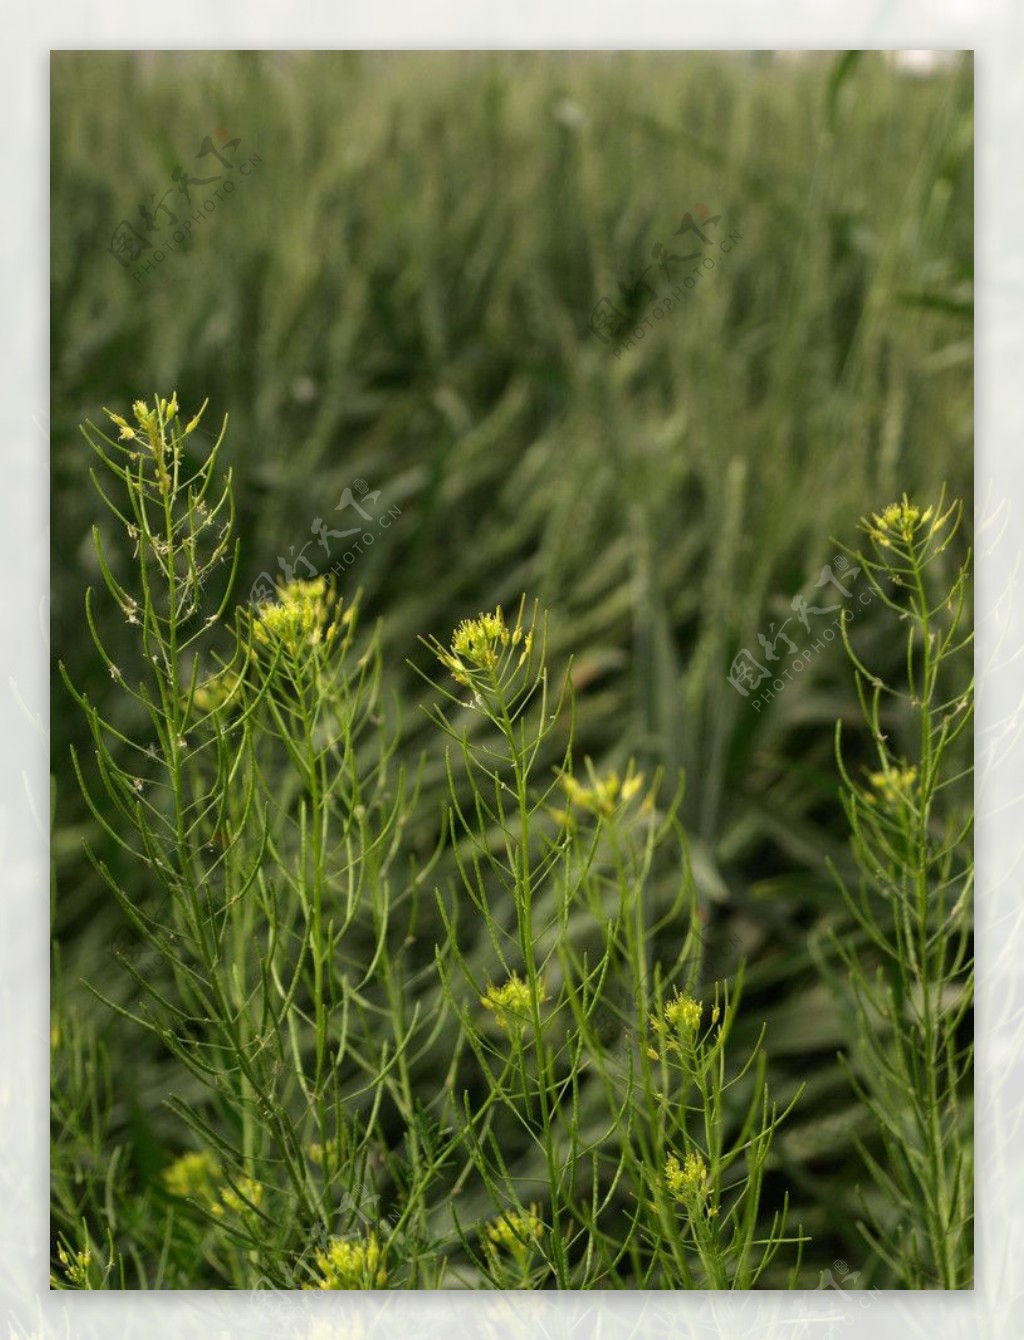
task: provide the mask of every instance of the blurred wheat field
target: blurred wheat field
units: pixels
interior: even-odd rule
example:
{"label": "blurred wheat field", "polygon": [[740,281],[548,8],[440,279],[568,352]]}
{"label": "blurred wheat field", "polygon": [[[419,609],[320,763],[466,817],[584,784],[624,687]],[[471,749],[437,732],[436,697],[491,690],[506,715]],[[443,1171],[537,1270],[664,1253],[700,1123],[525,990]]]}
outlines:
{"label": "blurred wheat field", "polygon": [[[420,636],[446,637],[461,619],[528,594],[549,610],[552,659],[574,665],[580,757],[624,771],[628,758],[686,782],[681,814],[717,976],[747,962],[739,1045],[769,1028],[769,1075],[780,1102],[808,1087],[776,1143],[769,1177],[790,1187],[794,1215],[811,1237],[807,1282],[841,1258],[882,1289],[893,1279],[858,1236],[859,1188],[872,1197],[852,1138],[876,1138],[836,1061],[843,1021],[815,969],[808,939],[825,928],[850,929],[825,862],[851,869],[834,759],[834,722],[848,722],[848,747],[870,757],[853,683],[835,645],[758,711],[727,679],[736,653],[785,620],[865,514],[901,497],[973,499],[973,67],[968,55],[922,76],[899,70],[880,53],[812,53],[793,63],[759,53],[56,53],[52,60],[52,649],[93,703],[110,705],[115,685],[82,633],[82,588],[100,585],[91,528],[104,528],[78,423],[158,390],[231,419],[223,457],[234,473],[242,554],[235,600],[305,546],[315,555],[317,522],[339,527],[338,497],[362,480],[396,515],[338,581],[382,627],[386,690],[400,710],[399,756],[423,770],[410,842],[425,861],[436,844],[446,769],[427,748]],[[134,992],[113,951],[125,928],[82,843],[128,883],[135,877],[86,811],[68,756],[89,750],[89,733],[57,676],[52,691],[55,1037],[79,1058],[59,1083],[78,1119],[53,1134],[54,1235],[103,1203],[107,1176],[119,1179],[112,1233],[132,1264],[125,1287],[219,1287],[155,1219],[160,1172],[189,1142],[166,1096],[202,1097],[169,1056],[94,998],[83,979],[123,1006]],[[700,209],[741,239],[633,348],[605,343],[591,327],[595,307],[656,265],[655,245],[688,253],[679,220]],[[159,201],[182,163],[195,178],[223,171],[199,146],[223,128],[254,171],[152,269],[121,265],[109,249],[118,222]],[[438,989],[429,972],[441,921],[423,905],[413,997],[428,1012]],[[441,1084],[448,1060],[443,1039],[419,1059],[423,1092]],[[872,611],[860,631],[878,660],[901,655]],[[96,624],[114,654],[127,638],[125,622],[97,605]],[[109,1100],[99,1119],[82,1076],[92,1057]],[[652,909],[670,905],[673,871],[659,871],[647,893]],[[107,1080],[94,1056],[100,1040],[111,1058]]]}

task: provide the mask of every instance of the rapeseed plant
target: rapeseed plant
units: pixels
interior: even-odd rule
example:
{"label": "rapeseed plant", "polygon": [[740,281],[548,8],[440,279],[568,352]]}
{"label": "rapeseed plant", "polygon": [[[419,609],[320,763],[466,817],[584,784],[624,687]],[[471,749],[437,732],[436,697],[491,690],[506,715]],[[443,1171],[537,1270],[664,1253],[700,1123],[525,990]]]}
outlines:
{"label": "rapeseed plant", "polygon": [[[452,782],[451,842],[473,853],[458,862],[462,890],[483,917],[496,952],[511,938],[523,967],[477,997],[517,1044],[511,1053],[494,1050],[476,1029],[446,968],[445,993],[462,1018],[492,1104],[527,1126],[543,1153],[549,1199],[544,1207],[545,1266],[559,1287],[600,1287],[624,1252],[649,1255],[646,1270],[665,1284],[691,1287],[698,1276],[713,1288],[744,1288],[758,1279],[784,1243],[803,1241],[785,1235],[785,1206],[758,1237],[761,1180],[773,1131],[783,1117],[770,1110],[763,1080],[763,1056],[727,1080],[724,1066],[725,1025],[706,1044],[698,1035],[704,1007],[680,989],[649,1016],[665,1055],[663,1071],[655,1077],[633,1050],[625,1071],[593,1023],[601,995],[621,986],[628,997],[643,1004],[647,1000],[652,926],[646,921],[640,892],[656,851],[677,833],[671,814],[657,815],[653,798],[636,812],[630,805],[645,783],[636,766],[600,774],[588,763],[588,782],[576,779],[571,766],[571,692],[567,677],[556,697],[550,693],[543,635],[532,664],[511,656],[518,643],[499,610],[458,626],[449,650],[433,639],[429,643],[443,666],[474,689],[474,708],[487,719],[495,735],[472,737],[438,708],[433,715],[457,748],[476,795],[476,811],[466,811]],[[704,1222],[717,1215],[723,1172],[743,1156],[747,1166],[728,1189],[730,1210],[713,1234],[684,1230],[666,1205],[656,1203],[658,1229],[623,1223],[624,1242],[616,1242],[599,1223],[619,1181],[632,1186],[640,1204],[674,1167],[670,1141],[688,1131],[692,1115],[713,1142],[713,1166],[705,1184],[717,1197]],[[468,1111],[462,1128],[471,1163],[495,1203],[516,1191],[506,1163],[483,1121]],[[567,909],[575,891],[586,891],[600,936],[592,958],[577,952],[565,933]],[[606,1103],[607,1149],[593,1150],[581,1131],[581,1083],[591,1073]],[[758,1066],[753,1106],[731,1145],[723,1095],[753,1063]],[[570,721],[570,743],[541,786],[533,782],[540,758],[562,715]],[[471,986],[476,975],[457,945],[458,903],[438,898],[456,963]],[[477,1267],[500,1287],[504,1279],[495,1259],[495,1233],[517,1236],[504,1218],[489,1232]],[[503,889],[515,912],[512,936],[498,918],[496,894]],[[579,818],[570,823],[546,802],[558,786]],[[695,920],[691,886],[683,877],[676,911]],[[576,1188],[600,1188],[618,1161],[603,1201]],[[522,643],[534,648],[535,620],[522,626]],[[583,1278],[570,1260],[577,1246],[585,1247]],[[692,933],[683,945],[682,961],[696,953]],[[613,895],[611,906],[595,896],[606,882]],[[541,1014],[548,978],[552,985],[550,1008]],[[556,819],[555,833],[541,824],[545,814]],[[518,1261],[522,1279],[531,1278],[526,1260]],[[679,1172],[695,1173],[694,1154]],[[645,1056],[658,1060],[662,1054],[649,1044]],[[722,1016],[716,1000],[712,1028]]]}
{"label": "rapeseed plant", "polygon": [[[952,564],[945,558],[963,519],[959,502],[921,507],[904,498],[861,522],[872,551],[851,551],[867,573],[874,594],[904,629],[904,681],[890,684],[869,669],[843,624],[844,643],[854,671],[868,734],[879,764],[863,786],[851,779],[839,725],[836,748],[860,884],[838,881],[860,937],[831,935],[832,956],[819,952],[821,965],[852,1016],[854,1039],[844,1058],[852,1087],[873,1115],[885,1152],[884,1163],[859,1142],[864,1161],[881,1194],[870,1206],[865,1198],[861,1228],[865,1239],[906,1288],[966,1288],[973,1280],[973,1139],[971,1103],[973,974],[971,895],[973,886],[971,753],[968,729],[973,713],[972,637],[968,612],[970,553]],[[833,958],[846,970],[836,974]]]}
{"label": "rapeseed plant", "polygon": [[[650,1206],[658,1213],[681,1286],[740,1289],[753,1287],[785,1244],[797,1248],[790,1281],[798,1279],[804,1233],[787,1234],[788,1197],[766,1225],[760,1225],[760,1197],[775,1131],[799,1099],[799,1091],[781,1114],[771,1103],[765,1080],[765,1057],[759,1045],[734,1075],[726,1072],[727,1040],[740,1011],[742,976],[731,991],[715,996],[706,1030],[701,1031],[704,1003],[678,990],[649,1015],[645,1057],[658,1066],[645,1068],[643,1086],[655,1118],[650,1127],[650,1155],[645,1155],[645,1177]],[[753,1085],[746,1094],[746,1114],[735,1128],[726,1116],[736,1096],[730,1093],[753,1073]]]}

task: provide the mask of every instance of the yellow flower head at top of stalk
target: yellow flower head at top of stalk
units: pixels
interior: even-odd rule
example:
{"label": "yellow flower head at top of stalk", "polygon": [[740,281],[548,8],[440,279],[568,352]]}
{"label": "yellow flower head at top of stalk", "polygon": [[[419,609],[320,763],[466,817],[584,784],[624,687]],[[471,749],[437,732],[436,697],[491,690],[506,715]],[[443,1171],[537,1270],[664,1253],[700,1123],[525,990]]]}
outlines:
{"label": "yellow flower head at top of stalk", "polygon": [[[143,442],[149,447],[156,465],[158,479],[162,492],[166,493],[172,488],[172,478],[167,466],[166,459],[169,448],[173,458],[177,461],[181,437],[187,436],[195,430],[206,407],[206,400],[183,430],[172,430],[169,442],[168,431],[180,412],[176,392],[172,392],[170,398],[156,397],[152,409],[145,400],[140,399],[133,402],[132,410],[135,420],[134,426],[123,416],[105,409],[105,413],[117,428],[119,441]],[[140,453],[131,451],[134,460]]]}
{"label": "yellow flower head at top of stalk", "polygon": [[[514,1031],[522,1028],[531,1018],[532,995],[529,985],[514,972],[502,986],[491,986],[480,1000],[483,1007],[494,1014],[495,1023],[503,1030]],[[538,983],[537,1004],[542,1003],[546,998],[543,985]]]}
{"label": "yellow flower head at top of stalk", "polygon": [[255,641],[272,651],[279,647],[296,656],[307,648],[321,645],[327,649],[334,643],[340,630],[349,626],[354,616],[354,606],[341,613],[341,601],[322,576],[309,580],[295,580],[278,586],[278,600],[258,605],[252,615],[252,626]]}
{"label": "yellow flower head at top of stalk", "polygon": [[[168,398],[156,397],[156,408],[151,409],[145,400],[140,399],[133,402],[132,410],[136,423],[134,427],[122,416],[106,409],[104,411],[119,430],[119,440],[132,440],[138,438],[140,429],[152,441],[153,435],[158,433],[161,420],[166,425],[179,415],[180,409],[176,391]],[[184,436],[191,434],[198,425],[209,401],[204,399],[204,403],[182,431]]]}
{"label": "yellow flower head at top of stalk", "polygon": [[325,1250],[318,1250],[314,1257],[323,1278],[315,1285],[304,1286],[324,1290],[340,1290],[373,1289],[385,1285],[387,1273],[382,1261],[383,1254],[375,1232],[371,1230],[364,1238],[331,1238]]}
{"label": "yellow flower head at top of stalk", "polygon": [[[660,1012],[649,1016],[650,1025],[666,1051],[678,1053],[692,1046],[700,1027],[703,1005],[687,994],[682,994],[677,991],[676,995],[662,1007]],[[653,1061],[661,1058],[655,1046],[648,1046],[647,1054]]]}
{"label": "yellow flower head at top of stalk", "polygon": [[702,1003],[687,995],[677,991],[675,996],[663,1006],[660,1014],[650,1016],[651,1026],[658,1032],[672,1032],[681,1035],[694,1035],[699,1028],[703,1009]]}
{"label": "yellow flower head at top of stalk", "polygon": [[518,663],[520,667],[531,653],[533,640],[531,632],[524,632],[520,620],[511,630],[507,624],[502,610],[499,605],[492,613],[481,613],[474,618],[463,620],[453,632],[450,650],[433,643],[435,653],[457,682],[466,686],[473,686],[473,674],[491,675],[498,671],[507,652],[522,645]]}
{"label": "yellow flower head at top of stalk", "polygon": [[910,545],[924,528],[929,526],[928,535],[933,535],[945,525],[956,508],[955,502],[943,515],[935,516],[935,507],[929,506],[923,510],[911,502],[905,493],[900,501],[891,503],[881,511],[862,520],[861,526],[876,543],[883,547],[892,547],[893,543],[905,545]]}

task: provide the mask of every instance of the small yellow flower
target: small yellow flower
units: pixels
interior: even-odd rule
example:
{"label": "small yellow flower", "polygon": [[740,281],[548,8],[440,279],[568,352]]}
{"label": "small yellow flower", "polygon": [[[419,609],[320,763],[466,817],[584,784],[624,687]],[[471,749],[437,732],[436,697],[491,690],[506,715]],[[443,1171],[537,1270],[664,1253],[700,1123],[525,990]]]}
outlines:
{"label": "small yellow flower", "polygon": [[383,1254],[375,1232],[371,1230],[365,1238],[330,1238],[326,1251],[318,1250],[314,1256],[322,1278],[315,1287],[324,1290],[373,1289],[385,1285],[387,1273],[382,1260]]}
{"label": "small yellow flower", "polygon": [[649,1015],[650,1026],[658,1036],[665,1050],[679,1054],[692,1046],[700,1027],[703,1005],[686,994],[681,994],[677,991],[676,995],[664,1005],[660,1013]]}
{"label": "small yellow flower", "polygon": [[496,665],[500,650],[509,645],[512,635],[506,624],[500,605],[493,613],[482,613],[476,618],[462,621],[455,631],[452,641],[452,651],[455,656],[463,657],[479,668],[490,669]]}
{"label": "small yellow flower", "polygon": [[127,422],[123,417],[105,409],[104,411],[119,430],[119,440],[127,440],[136,438],[136,432]]}
{"label": "small yellow flower", "polygon": [[909,502],[905,493],[902,501],[888,505],[879,513],[873,514],[867,528],[871,536],[881,545],[890,547],[893,538],[908,542],[912,540],[917,529],[931,517],[932,509],[928,508],[923,517],[919,508]]}
{"label": "small yellow flower", "polygon": [[611,817],[619,806],[628,803],[637,793],[644,783],[644,774],[634,772],[631,763],[626,778],[620,781],[617,771],[612,770],[602,778],[594,776],[591,786],[585,786],[568,774],[562,774],[561,781],[570,805],[600,816]]}
{"label": "small yellow flower", "polygon": [[237,1191],[223,1183],[223,1175],[217,1160],[206,1151],[185,1154],[163,1171],[162,1180],[169,1193],[180,1198],[196,1200],[219,1219],[230,1213],[241,1215],[252,1212],[250,1206],[259,1206],[263,1197],[263,1186],[245,1175],[237,1180]]}
{"label": "small yellow flower", "polygon": [[680,1033],[689,1032],[696,1032],[700,1024],[702,1012],[702,1004],[687,995],[681,995],[677,992],[676,996],[664,1007],[664,1019]]}
{"label": "small yellow flower", "polygon": [[868,773],[868,780],[871,790],[864,793],[865,801],[873,805],[879,802],[890,808],[897,808],[903,804],[912,802],[917,782],[917,770],[915,766],[909,766],[902,768],[891,768],[886,771]]}
{"label": "small yellow flower", "polygon": [[[523,665],[530,657],[533,645],[533,634],[522,627],[521,612],[513,629],[508,626],[502,609],[499,605],[493,612],[479,614],[474,618],[463,620],[454,631],[449,649],[432,639],[427,644],[456,681],[479,692]],[[522,649],[514,668],[511,659],[513,650],[521,645]]]}
{"label": "small yellow flower", "polygon": [[910,545],[931,520],[927,535],[932,536],[946,524],[958,506],[955,502],[944,514],[935,515],[935,508],[930,506],[923,510],[909,501],[905,493],[902,500],[891,504],[861,521],[861,526],[877,544],[883,547],[892,547],[893,543]]}
{"label": "small yellow flower", "polygon": [[[89,1287],[88,1279],[90,1266],[92,1261],[91,1252],[88,1247],[71,1253],[59,1242],[57,1248],[57,1255],[67,1281],[74,1287],[83,1289]],[[51,1274],[51,1282],[56,1282]]]}
{"label": "small yellow flower", "polygon": [[185,427],[183,435],[188,436],[196,429],[208,404],[208,397],[198,411],[188,423]]}
{"label": "small yellow flower", "polygon": [[508,629],[501,606],[492,613],[480,613],[476,618],[463,620],[453,633],[450,652],[438,647],[437,655],[457,682],[470,687],[473,672],[493,672],[498,666],[501,655],[514,639],[517,644],[522,633],[518,625],[514,633]]}
{"label": "small yellow flower", "polygon": [[[481,1003],[485,1009],[493,1012],[496,1024],[503,1030],[518,1031],[530,1020],[532,998],[529,984],[514,973],[504,985],[489,987],[485,996],[481,997]],[[543,985],[538,983],[537,1004],[542,1003],[546,998]]]}
{"label": "small yellow flower", "polygon": [[295,580],[278,586],[278,601],[259,605],[251,616],[254,636],[257,643],[271,650],[281,647],[294,656],[306,648],[321,645],[327,648],[333,644],[341,628],[349,626],[354,619],[354,607],[340,613],[341,601],[322,576],[308,581]]}
{"label": "small yellow flower", "polygon": [[193,1197],[209,1204],[216,1200],[215,1184],[220,1180],[220,1169],[216,1160],[207,1151],[184,1154],[162,1172],[162,1179],[167,1190],[173,1195],[183,1198]]}
{"label": "small yellow flower", "polygon": [[698,1152],[691,1150],[686,1155],[681,1165],[676,1153],[669,1153],[666,1160],[664,1173],[665,1185],[674,1199],[690,1208],[705,1208],[711,1190],[706,1162]]}
{"label": "small yellow flower", "polygon": [[251,1212],[251,1206],[259,1206],[262,1201],[263,1188],[260,1183],[248,1177],[243,1177],[238,1180],[238,1192],[227,1186],[222,1186],[219,1193],[220,1201],[212,1207],[214,1213],[222,1213],[226,1210],[239,1214]]}
{"label": "small yellow flower", "polygon": [[507,1211],[487,1226],[485,1244],[493,1257],[498,1258],[500,1251],[507,1251],[521,1267],[525,1267],[544,1234],[544,1225],[539,1213],[539,1205],[531,1204],[528,1210]]}
{"label": "small yellow flower", "polygon": [[583,785],[574,778],[567,775],[562,778],[562,783],[568,797],[570,804],[594,813],[609,816],[614,813],[621,784],[616,772],[612,771],[603,778],[595,779],[594,784],[589,787]]}
{"label": "small yellow flower", "polygon": [[[179,407],[175,391],[168,400],[157,396],[154,409],[150,409],[146,401],[140,399],[133,402],[132,410],[135,420],[135,427],[131,426],[125,418],[108,410],[104,411],[119,430],[119,440],[145,440],[154,458],[161,491],[166,494],[172,487],[172,478],[165,461],[169,446],[176,458],[178,451],[178,439],[176,434],[172,435],[170,444],[164,430],[178,413]],[[132,460],[139,458],[139,453],[132,453]],[[165,427],[161,428],[161,418]]]}

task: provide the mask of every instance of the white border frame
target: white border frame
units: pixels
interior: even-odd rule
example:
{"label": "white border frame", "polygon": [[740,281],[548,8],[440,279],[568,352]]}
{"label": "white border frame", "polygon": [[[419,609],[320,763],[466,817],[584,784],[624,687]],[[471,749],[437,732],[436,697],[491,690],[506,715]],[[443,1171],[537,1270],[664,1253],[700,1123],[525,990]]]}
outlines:
{"label": "white border frame", "polygon": [[[0,494],[7,569],[2,598],[2,791],[0,795],[0,1016],[4,1046],[0,1066],[0,1295],[8,1307],[12,1338],[245,1337],[489,1337],[512,1340],[573,1335],[780,1337],[1010,1337],[1024,1332],[1023,1235],[1024,1162],[1019,1141],[1024,1083],[1024,904],[1018,894],[1024,824],[1022,756],[1012,748],[1024,720],[1016,659],[1024,648],[1024,602],[1015,601],[1022,546],[1024,388],[1021,298],[1024,293],[1024,233],[1020,228],[1023,84],[1019,78],[1024,16],[1012,0],[879,3],[854,16],[846,4],[809,0],[735,0],[726,7],[683,0],[565,0],[558,5],[531,0],[489,11],[477,0],[436,0],[429,6],[378,0],[368,7],[223,3],[217,10],[196,0],[150,10],[118,0],[108,5],[61,3],[9,13],[0,65],[11,161],[5,174],[4,267],[9,306],[0,414],[5,486]],[[978,890],[978,1282],[965,1294],[703,1293],[290,1295],[271,1298],[229,1293],[48,1293],[48,1101],[47,602],[48,548],[47,413],[48,53],[51,48],[195,48],[662,49],[951,48],[976,50],[979,379],[976,467],[978,507]]]}

